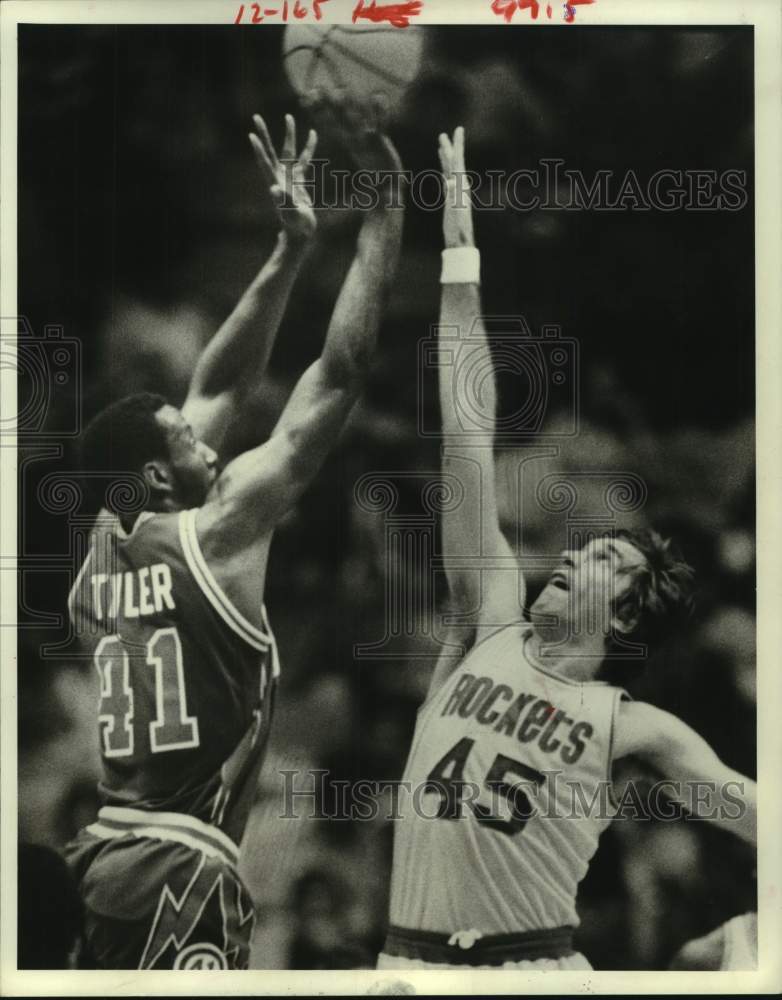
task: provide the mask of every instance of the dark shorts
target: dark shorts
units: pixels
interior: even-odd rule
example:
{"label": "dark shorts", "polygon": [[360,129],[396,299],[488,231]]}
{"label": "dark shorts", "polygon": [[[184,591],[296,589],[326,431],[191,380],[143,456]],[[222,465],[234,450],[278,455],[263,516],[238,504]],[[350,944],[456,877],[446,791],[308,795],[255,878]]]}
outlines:
{"label": "dark shorts", "polygon": [[96,823],[82,831],[66,848],[65,856],[79,884],[85,910],[85,948],[89,962],[102,969],[247,969],[254,918],[253,903],[236,870],[235,846],[218,831],[189,817],[172,814],[148,814],[140,820],[138,810],[103,808]]}

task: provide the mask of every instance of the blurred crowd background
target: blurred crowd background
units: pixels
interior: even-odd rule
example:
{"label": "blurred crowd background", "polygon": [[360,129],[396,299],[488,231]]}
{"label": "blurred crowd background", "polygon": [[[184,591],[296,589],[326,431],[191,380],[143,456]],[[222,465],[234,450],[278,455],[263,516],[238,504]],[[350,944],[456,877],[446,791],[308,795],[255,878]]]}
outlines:
{"label": "blurred crowd background", "polygon": [[[627,668],[620,678],[631,693],[674,711],[704,735],[728,764],[755,775],[753,76],[751,29],[497,28],[427,28],[425,64],[390,130],[408,169],[435,169],[437,132],[466,126],[469,166],[477,171],[535,168],[542,157],[560,157],[590,178],[600,168],[647,177],[659,169],[747,170],[749,201],[741,212],[503,211],[477,214],[486,312],[525,318],[533,332],[552,322],[580,345],[578,437],[560,441],[559,454],[535,463],[536,474],[623,471],[639,476],[649,489],[647,503],[616,526],[647,522],[676,537],[699,575],[698,607],[688,633],[652,662]],[[246,138],[252,112],[262,112],[279,140],[284,112],[298,110],[280,60],[281,32],[275,27],[19,27],[19,308],[38,335],[51,323],[82,344],[82,374],[54,391],[43,432],[133,390],[152,389],[181,402],[196,356],[264,261],[275,236],[274,216]],[[442,588],[413,573],[412,623],[386,634],[386,606],[404,568],[388,563],[385,515],[355,501],[355,483],[368,471],[399,483],[398,514],[427,534],[420,491],[438,469],[438,441],[418,435],[418,344],[438,317],[440,214],[410,207],[398,280],[383,319],[377,362],[364,399],[313,487],[281,526],[272,552],[266,601],[282,654],[284,677],[260,801],[248,832],[244,868],[259,905],[254,964],[265,967],[322,968],[370,966],[384,939],[393,823],[281,819],[281,769],[326,769],[333,781],[400,777],[436,649],[431,626]],[[59,847],[94,814],[97,749],[91,669],[50,648],[62,640],[74,525],[86,514],[77,503],[45,513],[35,491],[48,474],[77,469],[72,439],[49,448],[43,435],[20,450],[23,576],[19,662],[19,821],[22,840]],[[704,823],[626,822],[608,831],[583,886],[578,944],[597,969],[664,968],[680,944],[755,904],[754,855]],[[269,431],[297,374],[319,350],[333,303],[353,251],[358,220],[344,210],[322,210],[316,248],[297,283],[266,378],[239,429],[248,445]],[[555,554],[567,543],[568,515],[545,510],[525,501],[524,557]],[[514,538],[517,452],[498,455],[504,525]],[[546,429],[564,425],[571,415],[552,405]],[[354,646],[374,643],[385,658],[356,657]],[[423,373],[423,396],[435,400],[434,372]],[[579,487],[586,506],[600,497],[587,479]],[[319,152],[339,165],[345,153],[325,143]],[[505,392],[500,405],[509,413],[518,405]],[[543,577],[529,573],[533,599]]]}

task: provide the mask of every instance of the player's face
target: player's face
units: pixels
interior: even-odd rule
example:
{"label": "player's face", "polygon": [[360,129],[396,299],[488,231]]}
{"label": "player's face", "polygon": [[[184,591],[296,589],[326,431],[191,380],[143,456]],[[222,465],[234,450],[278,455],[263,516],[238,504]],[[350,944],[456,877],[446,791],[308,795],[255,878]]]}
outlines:
{"label": "player's face", "polygon": [[592,540],[580,550],[567,550],[562,553],[562,561],[552,574],[543,590],[531,608],[533,615],[555,615],[560,625],[575,636],[582,633],[609,635],[613,628],[613,608],[615,603],[633,584],[634,572],[645,564],[645,556],[626,539],[605,537]]}
{"label": "player's face", "polygon": [[203,503],[211,486],[218,474],[217,464],[218,458],[216,452],[203,442],[196,439],[192,429],[180,411],[171,405],[166,405],[157,412],[156,417],[165,430],[169,449],[168,464],[174,480],[176,498],[183,507],[197,506]]}

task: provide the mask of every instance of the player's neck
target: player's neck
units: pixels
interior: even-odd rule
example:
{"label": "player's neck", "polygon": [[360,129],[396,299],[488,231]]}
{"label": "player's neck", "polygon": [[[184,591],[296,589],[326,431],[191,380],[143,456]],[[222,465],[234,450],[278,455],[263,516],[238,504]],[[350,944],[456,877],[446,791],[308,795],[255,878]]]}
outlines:
{"label": "player's neck", "polygon": [[150,496],[143,510],[120,515],[119,520],[123,530],[129,535],[132,533],[138,519],[143,513],[167,513],[180,510],[184,508],[169,496],[161,497]]}
{"label": "player's neck", "polygon": [[539,631],[534,624],[525,650],[535,664],[548,671],[576,681],[593,681],[600,670],[605,654],[604,641],[600,635],[588,636],[568,636],[563,639],[559,639],[546,630]]}

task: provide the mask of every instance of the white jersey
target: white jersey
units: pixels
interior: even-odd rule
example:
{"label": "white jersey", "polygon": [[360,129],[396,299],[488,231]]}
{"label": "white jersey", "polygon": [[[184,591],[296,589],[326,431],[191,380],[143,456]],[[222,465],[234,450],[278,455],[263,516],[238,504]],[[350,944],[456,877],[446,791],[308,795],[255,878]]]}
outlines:
{"label": "white jersey", "polygon": [[448,933],[468,930],[483,935],[525,932],[578,925],[576,894],[601,835],[615,814],[610,783],[613,726],[622,691],[601,682],[580,683],[544,670],[526,655],[531,626],[519,624],[502,628],[475,646],[443,685],[421,706],[402,787],[411,793],[396,824],[391,892],[390,923],[400,928]]}
{"label": "white jersey", "polygon": [[753,911],[730,919],[723,926],[724,938],[721,970],[725,971],[729,970],[744,971],[757,969],[757,914]]}

